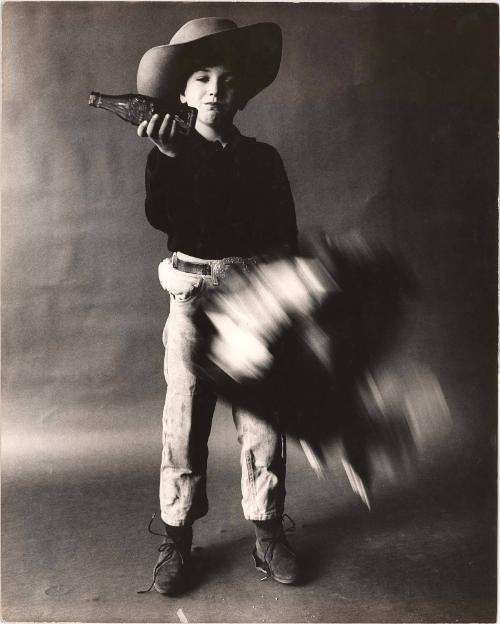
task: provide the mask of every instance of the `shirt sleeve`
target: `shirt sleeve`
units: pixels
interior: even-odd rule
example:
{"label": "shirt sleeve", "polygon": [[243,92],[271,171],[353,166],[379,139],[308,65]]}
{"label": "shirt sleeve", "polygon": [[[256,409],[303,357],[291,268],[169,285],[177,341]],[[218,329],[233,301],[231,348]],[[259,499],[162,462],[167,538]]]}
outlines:
{"label": "shirt sleeve", "polygon": [[186,169],[182,167],[179,156],[175,158],[168,157],[160,152],[155,146],[148,155],[145,174],[146,195],[145,204],[145,210],[147,219],[152,226],[168,234],[170,233],[172,222],[171,215],[172,209],[182,201],[182,189],[187,187],[188,181],[184,179],[186,175]]}

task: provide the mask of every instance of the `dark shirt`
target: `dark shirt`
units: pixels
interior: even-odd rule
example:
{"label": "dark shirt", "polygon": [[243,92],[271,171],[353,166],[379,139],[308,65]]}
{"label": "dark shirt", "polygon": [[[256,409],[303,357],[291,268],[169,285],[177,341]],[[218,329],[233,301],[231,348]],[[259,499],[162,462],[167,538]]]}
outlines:
{"label": "dark shirt", "polygon": [[181,152],[174,158],[167,157],[155,147],[149,154],[146,169],[146,215],[150,224],[168,235],[168,247],[170,251],[180,251],[196,257],[217,259],[230,256],[248,257],[273,252],[296,252],[297,234],[295,211],[289,183],[279,153],[271,146],[243,136],[235,129],[232,138],[224,148],[221,143],[208,141],[195,131],[183,141]]}

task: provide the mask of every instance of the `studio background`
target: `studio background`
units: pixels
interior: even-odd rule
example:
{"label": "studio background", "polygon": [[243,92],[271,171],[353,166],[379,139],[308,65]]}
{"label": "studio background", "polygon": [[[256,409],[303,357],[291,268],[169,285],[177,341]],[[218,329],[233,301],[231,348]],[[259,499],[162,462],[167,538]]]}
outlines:
{"label": "studio background", "polygon": [[[261,21],[278,21],[285,37],[279,77],[235,119],[241,132],[273,144],[282,155],[295,199],[299,229],[318,224],[337,236],[355,227],[401,251],[417,274],[422,289],[408,324],[403,352],[432,368],[441,383],[454,423],[442,452],[429,459],[422,477],[398,490],[410,503],[409,526],[434,503],[441,533],[434,534],[444,550],[428,565],[389,566],[386,558],[392,539],[376,552],[384,581],[375,599],[367,571],[356,577],[356,563],[349,577],[357,597],[325,606],[321,592],[331,592],[336,583],[310,585],[293,609],[274,603],[249,613],[250,603],[221,607],[216,588],[192,605],[193,621],[398,621],[493,620],[495,607],[497,263],[497,94],[498,6],[491,4],[415,5],[227,3],[13,2],[3,5],[2,236],[2,286],[3,618],[20,620],[176,621],[175,609],[165,613],[159,596],[137,597],[132,594],[153,565],[155,544],[144,535],[149,516],[156,506],[163,394],[161,331],[168,313],[168,299],[157,280],[157,265],[167,254],[166,236],[149,226],[144,215],[144,165],[151,144],[137,137],[134,128],[109,113],[87,107],[90,90],[113,94],[134,92],[137,64],[147,48],[166,43],[184,21],[206,15],[228,15],[240,25]],[[342,515],[355,521],[363,515],[337,466],[327,491],[315,483],[301,454],[292,454],[288,504],[319,510],[325,535],[331,535],[328,522]],[[217,413],[211,459],[214,472],[231,468],[234,496],[224,512],[216,501],[211,522],[240,522],[237,445],[228,409],[221,405]],[[385,504],[374,515],[382,524],[398,495],[392,483],[378,484]],[[124,561],[122,535],[127,533],[134,555]],[[369,541],[369,518],[358,526]],[[223,495],[215,484],[212,498]]]}

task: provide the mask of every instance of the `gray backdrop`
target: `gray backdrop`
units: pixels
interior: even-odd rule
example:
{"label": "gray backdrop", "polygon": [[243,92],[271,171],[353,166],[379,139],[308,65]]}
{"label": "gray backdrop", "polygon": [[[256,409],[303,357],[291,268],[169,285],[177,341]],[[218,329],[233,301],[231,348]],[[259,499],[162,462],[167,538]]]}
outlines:
{"label": "gray backdrop", "polygon": [[[158,427],[163,393],[161,331],[169,306],[157,280],[156,266],[166,254],[166,237],[149,226],[144,215],[144,163],[150,144],[136,137],[134,128],[109,114],[86,106],[90,90],[116,94],[135,91],[136,67],[147,48],[165,43],[188,18],[229,13],[240,25],[267,20],[279,22],[284,34],[283,62],[277,81],[244,109],[236,121],[242,131],[274,144],[282,154],[295,197],[299,226],[318,224],[337,234],[356,226],[398,247],[413,265],[423,289],[405,342],[409,353],[432,366],[440,378],[462,440],[480,462],[495,445],[496,370],[497,12],[496,5],[451,5],[102,3],[24,3],[3,5],[3,84],[2,341],[5,444],[11,434],[24,443],[42,433],[120,432]],[[67,438],[70,445],[78,441],[78,435]]]}
{"label": "gray backdrop", "polygon": [[[189,621],[494,621],[495,601],[497,267],[498,81],[498,5],[245,3],[12,3],[3,4],[2,334],[2,618],[20,621],[178,621],[177,607],[182,604]],[[287,507],[301,525],[293,541],[315,580],[291,593],[274,583],[260,584],[250,563],[251,531],[240,518],[237,443],[226,407],[218,409],[209,464],[210,515],[196,526],[197,562],[204,570],[198,589],[176,602],[134,593],[149,580],[159,540],[145,533],[150,514],[157,506],[163,393],[161,332],[169,303],[157,280],[157,263],[167,255],[165,236],[151,228],[144,217],[144,164],[150,144],[136,137],[134,128],[108,113],[86,106],[91,89],[114,94],[134,92],[137,64],[147,48],[165,43],[187,19],[209,15],[232,16],[240,25],[269,20],[280,23],[284,37],[283,63],[276,82],[256,98],[236,119],[241,131],[276,145],[284,160],[296,202],[299,226],[320,225],[339,236],[354,227],[399,249],[412,265],[421,283],[421,298],[413,307],[402,351],[433,369],[440,380],[454,421],[445,444],[420,465],[422,477],[396,490],[379,481],[372,514],[360,509],[337,460],[329,483],[318,482],[292,444],[289,464]]]}

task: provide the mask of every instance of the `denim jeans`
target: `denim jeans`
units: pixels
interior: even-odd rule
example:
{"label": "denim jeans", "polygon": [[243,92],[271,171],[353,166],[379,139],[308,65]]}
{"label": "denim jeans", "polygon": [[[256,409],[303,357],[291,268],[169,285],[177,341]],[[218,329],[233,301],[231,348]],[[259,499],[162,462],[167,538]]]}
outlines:
{"label": "denim jeans", "polygon": [[[190,358],[192,346],[201,338],[192,318],[200,303],[201,293],[205,290],[219,287],[213,278],[185,273],[173,268],[168,260],[167,264],[166,277],[162,282],[170,294],[170,312],[163,334],[165,350],[164,371],[167,387],[163,418],[163,445],[160,482],[160,499],[161,515],[164,522],[175,527],[190,524],[207,513],[206,474],[208,454],[208,440],[217,397],[202,379],[193,373]],[[241,449],[241,484],[243,513],[247,520],[262,521],[282,516],[285,496],[286,439],[274,424],[270,413],[265,419],[233,404],[232,413]]]}

